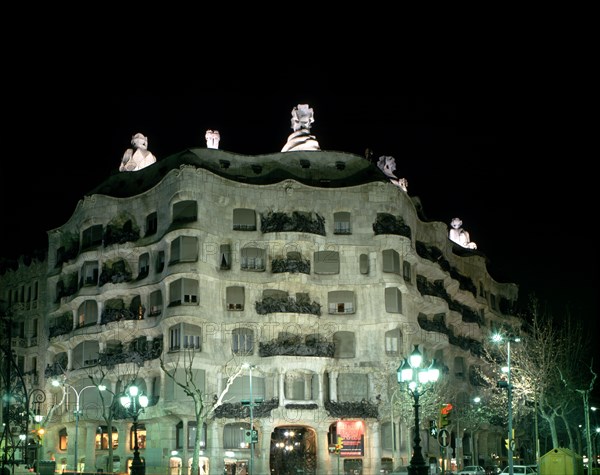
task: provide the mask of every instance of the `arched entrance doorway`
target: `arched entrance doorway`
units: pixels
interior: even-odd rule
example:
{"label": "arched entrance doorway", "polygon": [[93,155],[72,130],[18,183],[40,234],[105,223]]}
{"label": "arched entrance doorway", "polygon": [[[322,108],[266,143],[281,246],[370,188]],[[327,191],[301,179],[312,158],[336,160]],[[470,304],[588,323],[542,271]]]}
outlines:
{"label": "arched entrance doorway", "polygon": [[270,467],[271,473],[276,473],[279,475],[296,475],[300,473],[308,475],[312,475],[316,473],[317,464],[316,449],[316,433],[312,428],[303,426],[293,426],[280,426],[274,429],[271,436],[270,459]]}

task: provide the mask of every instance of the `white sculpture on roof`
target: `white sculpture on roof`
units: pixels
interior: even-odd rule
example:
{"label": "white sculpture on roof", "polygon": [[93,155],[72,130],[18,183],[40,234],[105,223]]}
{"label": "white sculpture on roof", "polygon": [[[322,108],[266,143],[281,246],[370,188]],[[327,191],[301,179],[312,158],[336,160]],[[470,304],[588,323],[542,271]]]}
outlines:
{"label": "white sculpture on roof", "polygon": [[207,148],[215,149],[219,149],[220,134],[218,130],[209,130],[211,129],[207,130],[205,135],[206,143]]}
{"label": "white sculpture on roof", "polygon": [[301,150],[316,151],[320,150],[319,144],[314,135],[310,135],[310,129],[314,121],[314,113],[312,108],[309,108],[308,104],[297,104],[299,105],[292,110],[291,126],[294,132],[288,137],[287,142],[284,146],[281,151],[284,152]]}
{"label": "white sculpture on roof", "polygon": [[148,143],[147,137],[140,133],[136,133],[131,140],[132,148],[127,149],[124,154],[118,171],[136,171],[144,168],[156,162],[155,156],[147,149]]}
{"label": "white sculpture on roof", "polygon": [[381,156],[378,160],[377,165],[390,180],[391,183],[397,186],[403,190],[403,191],[407,192],[408,183],[406,178],[399,178],[395,175],[396,165],[395,158],[390,156]]}
{"label": "white sculpture on roof", "polygon": [[472,249],[477,249],[477,246],[475,242],[470,241],[470,236],[468,232],[462,228],[463,221],[457,217],[453,218],[450,224],[451,228],[449,232],[449,239],[465,248]]}

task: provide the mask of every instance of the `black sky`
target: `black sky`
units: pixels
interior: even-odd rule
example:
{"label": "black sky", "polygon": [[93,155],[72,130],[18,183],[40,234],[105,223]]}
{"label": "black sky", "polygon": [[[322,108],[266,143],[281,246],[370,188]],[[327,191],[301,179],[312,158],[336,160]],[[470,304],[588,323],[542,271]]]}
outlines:
{"label": "black sky", "polygon": [[409,195],[420,197],[427,218],[448,224],[452,217],[459,216],[480,250],[490,259],[489,270],[495,281],[518,283],[522,302],[533,292],[557,314],[566,312],[585,321],[596,334],[600,334],[597,318],[598,267],[594,234],[593,175],[588,152],[583,145],[582,134],[586,128],[577,103],[566,94],[550,97],[532,90],[467,88],[451,93],[405,93],[370,90],[371,95],[347,95],[317,91],[295,91],[293,87],[279,87],[267,94],[200,89],[196,94],[157,96],[147,93],[120,96],[47,92],[16,95],[5,110],[4,156],[1,162],[2,257],[12,258],[46,246],[46,232],[67,222],[82,196],[116,171],[133,134],[143,132],[149,139],[149,149],[159,160],[188,148],[205,146],[204,134],[207,129],[219,129],[221,136],[220,149],[244,155],[279,153],[290,132],[291,108],[304,102],[314,109],[315,119],[312,130],[323,150],[334,150],[363,155],[368,147],[377,156],[390,155],[396,158],[398,176],[407,178]]}

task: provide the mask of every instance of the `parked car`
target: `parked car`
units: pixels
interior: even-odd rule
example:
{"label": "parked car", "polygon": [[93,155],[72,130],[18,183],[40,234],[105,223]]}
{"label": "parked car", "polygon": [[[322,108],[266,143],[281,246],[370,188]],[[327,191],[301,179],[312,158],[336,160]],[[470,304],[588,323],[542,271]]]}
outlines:
{"label": "parked car", "polygon": [[485,469],[480,466],[476,465],[474,466],[466,466],[457,472],[457,475],[486,475]]}
{"label": "parked car", "polygon": [[[536,475],[537,473],[531,466],[523,465],[513,465],[513,474],[516,475],[526,475],[531,474]],[[509,474],[509,466],[507,466],[499,473],[504,474]]]}

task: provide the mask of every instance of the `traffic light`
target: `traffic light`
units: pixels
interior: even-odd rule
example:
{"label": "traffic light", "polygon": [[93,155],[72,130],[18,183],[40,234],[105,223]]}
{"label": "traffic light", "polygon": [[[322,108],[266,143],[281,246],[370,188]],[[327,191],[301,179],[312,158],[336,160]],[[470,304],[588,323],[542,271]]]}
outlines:
{"label": "traffic light", "polygon": [[452,404],[443,404],[440,410],[440,426],[441,428],[445,428],[446,426],[450,425],[451,421],[451,412],[453,408]]}
{"label": "traffic light", "polygon": [[343,438],[340,436],[337,437],[337,442],[335,446],[335,453],[338,454],[339,454],[343,447]]}
{"label": "traffic light", "polygon": [[[505,447],[508,451],[510,445],[510,441],[511,439],[505,439]],[[512,429],[512,432],[511,437],[514,442],[515,432],[515,431],[516,430]],[[513,445],[514,443],[513,441]]]}
{"label": "traffic light", "polygon": [[251,430],[247,429],[244,433],[245,442],[249,444],[254,442],[255,444],[258,440],[258,434],[257,430]]}
{"label": "traffic light", "polygon": [[430,434],[431,436],[436,437],[437,435],[437,424],[435,420],[430,420],[429,428]]}

